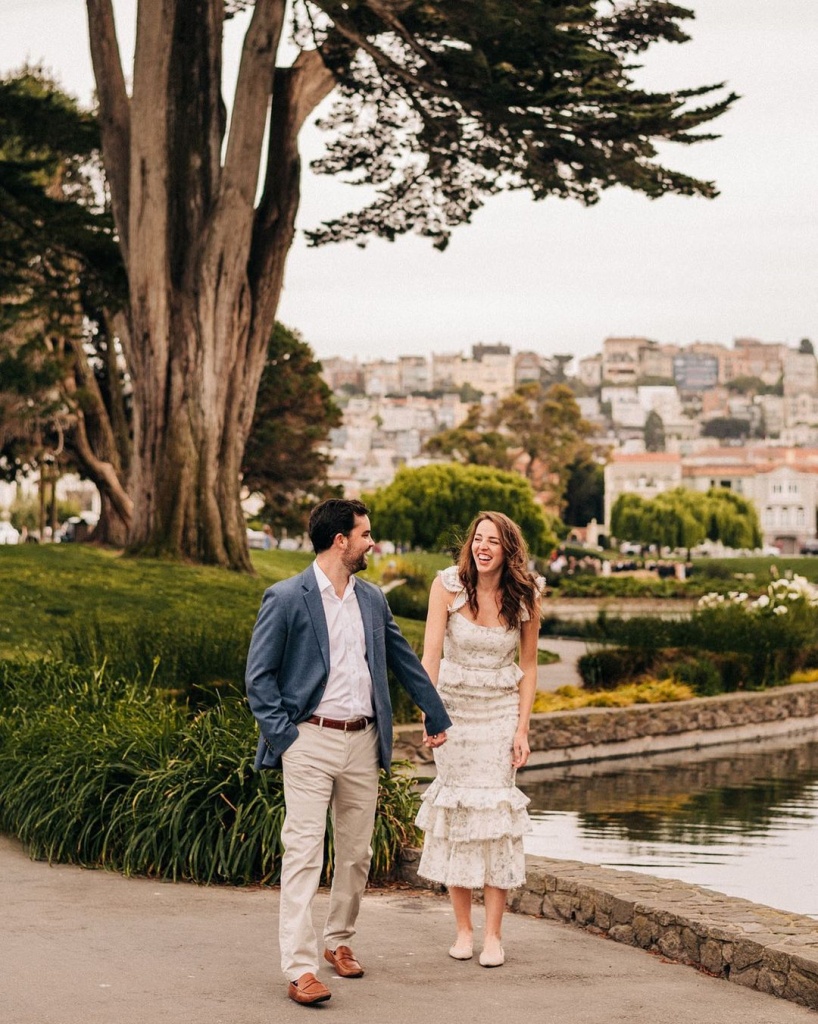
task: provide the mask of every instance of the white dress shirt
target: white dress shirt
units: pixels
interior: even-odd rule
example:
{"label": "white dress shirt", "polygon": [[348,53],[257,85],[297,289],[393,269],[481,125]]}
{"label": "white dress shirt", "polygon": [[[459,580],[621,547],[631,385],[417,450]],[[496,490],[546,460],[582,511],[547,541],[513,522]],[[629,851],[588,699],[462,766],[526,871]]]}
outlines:
{"label": "white dress shirt", "polygon": [[371,677],[365,654],[366,650],[364,629],[359,605],[354,591],[356,580],[351,576],[342,597],[338,597],[332,583],[315,561],[313,567],[321,594],[329,637],[330,659],[330,671],[323,698],[315,710],[315,715],[338,720],[348,720],[363,716],[374,717]]}

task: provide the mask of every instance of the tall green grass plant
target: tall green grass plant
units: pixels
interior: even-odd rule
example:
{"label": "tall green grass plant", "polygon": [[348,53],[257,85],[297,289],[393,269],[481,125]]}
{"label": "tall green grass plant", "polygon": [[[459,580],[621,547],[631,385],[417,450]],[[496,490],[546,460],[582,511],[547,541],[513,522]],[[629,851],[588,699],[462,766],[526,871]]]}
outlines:
{"label": "tall green grass plant", "polygon": [[[117,678],[103,669],[93,670],[57,661],[42,660],[27,662],[0,662],[0,830],[20,837],[34,857],[163,878],[236,884],[279,880],[284,806],[280,772],[252,770],[257,729],[242,699],[228,697],[194,713],[143,682]],[[391,870],[403,845],[417,841],[413,821],[417,802],[410,779],[398,774],[381,780],[379,811],[373,843],[373,875],[381,877]]]}

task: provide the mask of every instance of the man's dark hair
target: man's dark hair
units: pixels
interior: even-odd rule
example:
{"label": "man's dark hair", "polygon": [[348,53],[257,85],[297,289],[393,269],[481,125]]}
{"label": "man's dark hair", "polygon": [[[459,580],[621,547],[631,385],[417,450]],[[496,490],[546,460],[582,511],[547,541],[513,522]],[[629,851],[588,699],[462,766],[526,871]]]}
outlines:
{"label": "man's dark hair", "polygon": [[328,499],[314,507],[310,516],[308,528],[309,536],[316,554],[330,548],[337,534],[349,535],[354,528],[356,519],[369,514],[369,510],[361,501],[354,499]]}

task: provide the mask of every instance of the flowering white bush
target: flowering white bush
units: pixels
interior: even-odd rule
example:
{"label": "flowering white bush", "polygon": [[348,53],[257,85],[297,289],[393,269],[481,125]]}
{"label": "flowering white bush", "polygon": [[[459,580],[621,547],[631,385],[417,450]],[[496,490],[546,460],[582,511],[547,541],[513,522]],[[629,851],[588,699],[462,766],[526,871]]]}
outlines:
{"label": "flowering white bush", "polygon": [[703,596],[698,603],[699,609],[711,609],[719,607],[742,606],[747,612],[780,615],[787,614],[792,602],[800,601],[802,606],[811,607],[818,607],[818,588],[812,584],[803,576],[795,575],[789,579],[782,578],[774,581],[768,585],[767,590],[754,601],[750,601],[747,592],[732,591],[725,595],[712,592]]}

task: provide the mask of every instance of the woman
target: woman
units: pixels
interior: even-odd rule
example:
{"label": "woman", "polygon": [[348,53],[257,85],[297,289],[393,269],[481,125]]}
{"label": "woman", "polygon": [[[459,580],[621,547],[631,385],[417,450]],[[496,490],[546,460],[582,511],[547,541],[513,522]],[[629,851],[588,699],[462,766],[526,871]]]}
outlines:
{"label": "woman", "polygon": [[[440,573],[431,587],[422,663],[439,692],[453,723],[447,743],[434,751],[438,775],[425,794],[416,823],[426,831],[419,875],[448,886],[458,931],[448,955],[463,961],[473,956],[472,888],[484,889],[485,920],[484,941],[479,963],[486,968],[504,964],[501,929],[507,890],[525,882],[525,866],[522,837],[530,828],[525,797],[515,785],[515,770],[525,765],[529,757],[528,726],[536,689],[540,595],[545,581],[529,573],[527,549],[519,527],[501,512],[480,512],[471,526],[457,563]],[[519,668],[514,662],[519,650]]]}

